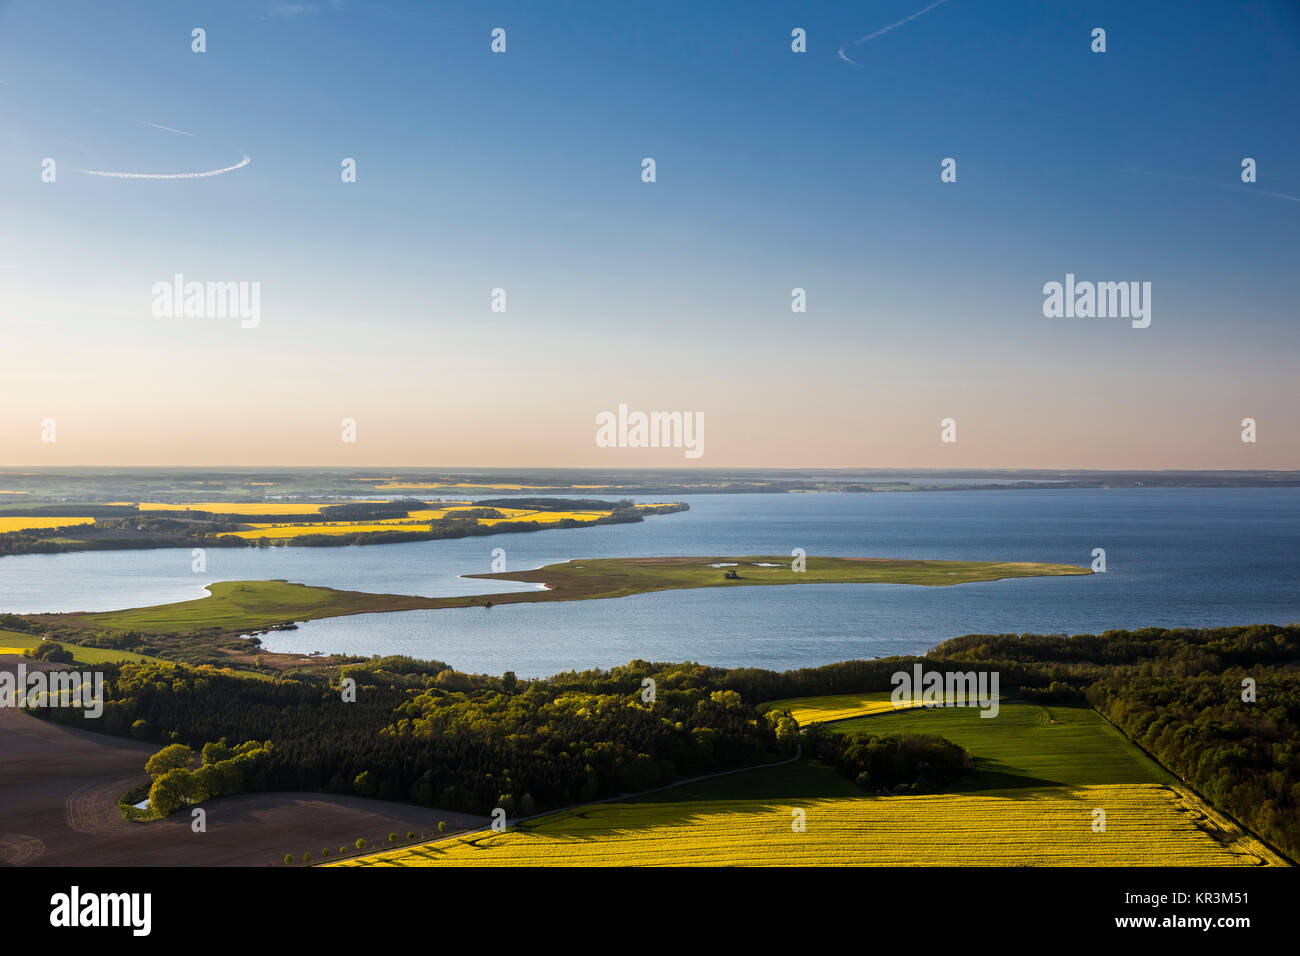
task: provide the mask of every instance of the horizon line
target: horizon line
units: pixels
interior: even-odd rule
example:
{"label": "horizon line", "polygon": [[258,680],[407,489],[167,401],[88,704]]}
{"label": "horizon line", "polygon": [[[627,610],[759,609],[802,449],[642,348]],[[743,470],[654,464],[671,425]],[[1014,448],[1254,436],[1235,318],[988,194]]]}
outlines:
{"label": "horizon line", "polygon": [[107,465],[102,464],[28,464],[0,465],[0,474],[13,470],[91,470],[95,469],[132,470],[164,469],[168,470],[255,471],[278,470],[354,471],[436,471],[482,473],[496,471],[563,471],[626,472],[674,470],[697,471],[899,472],[964,473],[1060,473],[1123,474],[1140,473],[1163,474],[1177,473],[1204,474],[1300,474],[1300,468],[1131,468],[1029,467],[1007,466],[994,467],[872,466],[795,466],[693,465],[671,464],[636,466],[578,466],[544,465],[490,466],[433,465],[320,465],[310,464],[232,465],[187,465]]}

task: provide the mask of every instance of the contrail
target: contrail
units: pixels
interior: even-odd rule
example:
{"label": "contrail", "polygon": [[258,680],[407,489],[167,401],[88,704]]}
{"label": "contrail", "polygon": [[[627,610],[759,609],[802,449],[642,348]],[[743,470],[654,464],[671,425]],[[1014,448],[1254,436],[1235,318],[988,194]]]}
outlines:
{"label": "contrail", "polygon": [[191,137],[196,137],[196,134],[149,121],[110,112],[101,108],[90,106],[83,106],[82,108],[88,111],[97,113],[102,115],[111,116],[118,119],[123,119],[160,130],[171,132]]}
{"label": "contrail", "polygon": [[196,134],[177,129],[163,125],[147,121],[144,121],[146,125],[160,130],[167,131],[191,137],[195,137]]}
{"label": "contrail", "polygon": [[1197,177],[1158,172],[1141,169],[1127,169],[1123,171],[1175,180],[1178,180],[1257,194],[1290,201],[1300,203],[1300,197],[1278,192],[1257,188],[1253,185],[1226,183]]}
{"label": "contrail", "polygon": [[937,0],[922,9],[890,25],[878,30],[851,43],[841,47],[838,51],[838,56],[847,63],[858,65],[852,60],[844,53],[846,47],[867,42],[881,36],[947,2],[949,0]]}
{"label": "contrail", "polygon": [[163,180],[201,178],[216,176],[241,168],[249,164],[251,160],[248,155],[244,155],[240,162],[228,167],[207,171],[171,174],[149,173],[137,173],[110,171],[86,170],[79,170],[79,172],[90,175],[118,178],[139,179],[159,179]]}

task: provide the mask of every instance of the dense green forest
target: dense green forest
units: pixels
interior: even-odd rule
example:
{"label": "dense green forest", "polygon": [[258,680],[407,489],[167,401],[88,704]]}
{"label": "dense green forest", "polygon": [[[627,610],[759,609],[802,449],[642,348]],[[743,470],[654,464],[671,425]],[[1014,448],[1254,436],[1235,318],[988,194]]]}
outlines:
{"label": "dense green forest", "polygon": [[822,724],[814,724],[803,734],[806,753],[829,764],[864,790],[881,793],[922,793],[940,790],[973,768],[973,757],[963,748],[940,736],[920,734],[848,734],[836,732]]}
{"label": "dense green forest", "polygon": [[[111,669],[103,718],[86,721],[77,709],[32,711],[36,714],[148,741],[177,742],[196,748],[220,738],[269,740],[274,746],[246,773],[248,790],[322,790],[417,802],[482,814],[499,805],[518,813],[646,789],[672,779],[770,760],[793,750],[796,732],[792,721],[761,717],[733,691],[715,688],[708,679],[709,669],[694,665],[666,667],[641,664],[552,681],[516,681],[511,674],[492,678],[456,673],[443,664],[395,657],[344,668],[334,686],[291,680],[269,681],[232,677],[178,663],[125,664]],[[643,700],[645,677],[655,680],[654,700]],[[355,701],[346,700],[344,681],[356,681]]]}

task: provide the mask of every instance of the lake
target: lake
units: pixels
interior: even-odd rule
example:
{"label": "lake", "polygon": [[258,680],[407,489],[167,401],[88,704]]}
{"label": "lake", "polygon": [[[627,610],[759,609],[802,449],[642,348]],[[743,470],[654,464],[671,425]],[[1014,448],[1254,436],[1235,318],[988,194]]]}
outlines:
{"label": "lake", "polygon": [[507,569],[524,569],[571,559],[644,555],[787,555],[798,546],[811,555],[1030,561],[1089,565],[1093,548],[1106,549],[1107,574],[980,583],[941,588],[894,585],[813,585],[662,592],[609,600],[361,615],[315,621],[262,637],[268,650],[288,652],[400,653],[443,660],[460,670],[535,676],[644,659],[786,669],[848,659],[921,652],[946,638],[968,633],[1080,633],[1146,626],[1206,626],[1300,622],[1300,488],[1136,489],[1131,488],[688,496],[692,511],[648,518],[644,523],[393,545],[335,548],[207,549],[205,571],[192,572],[189,549],[0,557],[0,611],[24,612],[116,609],[201,597],[209,581],[277,578],[339,588],[436,596],[533,589],[532,584],[467,580],[460,575],[491,570],[492,549],[505,548]]}

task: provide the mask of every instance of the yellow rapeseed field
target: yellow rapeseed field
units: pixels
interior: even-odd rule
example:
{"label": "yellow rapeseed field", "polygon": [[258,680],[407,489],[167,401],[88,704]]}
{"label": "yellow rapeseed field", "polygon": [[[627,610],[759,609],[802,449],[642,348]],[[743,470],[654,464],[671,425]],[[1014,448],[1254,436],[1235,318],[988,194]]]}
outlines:
{"label": "yellow rapeseed field", "polygon": [[[501,835],[489,831],[345,861],[335,865],[386,866],[476,865],[499,866],[590,866],[678,865],[1047,866],[1249,866],[1282,864],[1268,849],[1221,818],[1215,819],[1194,795],[1163,784],[1127,784],[941,795],[868,796],[793,800],[768,799],[613,803],[594,805],[538,819]],[[1105,832],[1094,831],[1094,808],[1105,810]],[[804,812],[805,833],[792,829],[796,809]]]}
{"label": "yellow rapeseed field", "polygon": [[311,534],[338,535],[391,531],[425,532],[429,529],[427,524],[398,525],[373,523],[319,523],[315,524],[267,525],[254,526],[253,530],[221,533],[221,537],[234,536],[246,539],[282,539],[298,537]]}
{"label": "yellow rapeseed field", "polygon": [[451,486],[446,483],[416,482],[385,482],[387,483],[377,484],[372,487],[376,490],[397,490],[420,489],[433,489]]}
{"label": "yellow rapeseed field", "polygon": [[540,511],[528,512],[515,509],[496,509],[503,513],[516,512],[505,517],[498,519],[480,519],[480,523],[487,525],[515,521],[520,521],[544,524],[557,523],[563,520],[570,519],[577,521],[593,521],[601,517],[607,516],[612,513],[608,511]]}
{"label": "yellow rapeseed field", "polygon": [[410,511],[406,517],[348,521],[331,521],[284,524],[273,522],[249,522],[252,528],[299,528],[308,530],[325,526],[380,526],[419,523],[446,516],[448,511],[463,510],[453,508],[451,509],[422,509]]}
{"label": "yellow rapeseed field", "polygon": [[400,481],[393,479],[352,479],[358,481],[368,481],[383,482],[370,486],[376,490],[435,489],[440,488],[476,488],[506,491],[548,491],[552,492],[566,488],[596,490],[617,487],[605,484],[579,484],[563,486],[548,486],[496,483],[460,482],[418,482]]}
{"label": "yellow rapeseed field", "polygon": [[498,490],[548,490],[548,486],[541,486],[514,484],[493,484],[460,482],[456,483],[440,482],[405,482],[390,481],[371,486],[376,490],[425,489],[431,489],[447,487],[462,488],[484,488]]}
{"label": "yellow rapeseed field", "polygon": [[891,700],[891,690],[853,694],[815,696],[772,701],[763,705],[764,710],[787,710],[801,726],[817,723],[869,716],[922,706],[922,700],[911,700],[902,706],[896,707]]}
{"label": "yellow rapeseed field", "polygon": [[[421,509],[410,511],[407,517],[353,522],[323,522],[283,524],[260,522],[249,523],[252,530],[227,532],[222,535],[253,539],[264,537],[271,539],[285,539],[312,534],[340,535],[384,531],[426,532],[430,530],[428,522],[474,509],[474,505],[459,505],[438,509]],[[583,521],[592,521],[611,512],[539,512],[507,508],[495,509],[507,517],[490,519],[478,519],[479,523],[489,525],[512,521],[524,521],[542,524],[555,523],[567,518]]]}
{"label": "yellow rapeseed field", "polygon": [[19,531],[44,529],[93,524],[95,520],[93,517],[0,517],[0,533],[6,533]]}
{"label": "yellow rapeseed field", "polygon": [[372,483],[371,488],[387,490],[408,489],[430,489],[447,487],[464,488],[481,488],[514,491],[536,490],[543,491],[556,491],[564,488],[583,489],[604,489],[623,486],[616,486],[605,484],[578,484],[563,486],[550,485],[546,486],[518,484],[469,482],[428,482],[408,481],[390,477],[388,478],[352,478],[353,481]]}
{"label": "yellow rapeseed field", "polygon": [[[250,522],[250,530],[225,533],[221,536],[234,536],[247,539],[266,538],[283,539],[312,534],[341,535],[385,531],[426,532],[430,530],[429,522],[446,517],[456,517],[458,513],[474,510],[474,505],[467,503],[438,508],[411,510],[406,517],[352,521],[335,521],[296,523]],[[546,513],[540,513],[518,509],[502,508],[497,510],[508,517],[500,519],[479,519],[481,523],[490,524]],[[529,517],[526,520],[547,521],[558,521],[559,517],[549,519]],[[577,512],[554,513],[561,517],[574,516]]]}
{"label": "yellow rapeseed field", "polygon": [[245,503],[211,502],[180,504],[158,503],[139,503],[139,511],[198,511],[229,515],[306,514],[319,513],[321,508],[327,506],[320,504],[278,502],[274,503]]}

